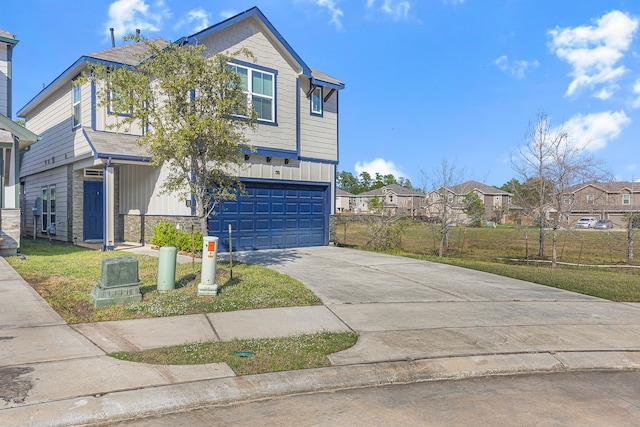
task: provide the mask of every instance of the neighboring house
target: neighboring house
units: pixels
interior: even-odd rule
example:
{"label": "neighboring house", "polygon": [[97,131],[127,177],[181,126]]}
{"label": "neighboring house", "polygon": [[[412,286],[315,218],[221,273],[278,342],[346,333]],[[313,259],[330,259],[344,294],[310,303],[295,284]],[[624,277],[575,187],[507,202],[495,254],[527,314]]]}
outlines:
{"label": "neighboring house", "polygon": [[572,186],[566,189],[560,201],[562,208],[562,214],[571,227],[581,216],[593,216],[599,219],[609,219],[618,227],[624,227],[626,222],[624,217],[631,212],[640,210],[640,182],[609,182],[603,183],[596,182]]}
{"label": "neighboring house", "polygon": [[38,139],[37,135],[12,121],[12,50],[18,42],[13,35],[0,29],[0,256],[15,255],[20,246],[21,226],[20,183],[19,185],[20,151],[26,149]]}
{"label": "neighboring house", "polygon": [[355,203],[355,195],[341,189],[336,189],[336,213],[350,212],[353,210]]}
{"label": "neighboring house", "polygon": [[[223,210],[208,220],[209,234],[219,236],[223,249],[228,246],[228,224],[233,228],[233,248],[238,250],[323,245],[329,243],[329,215],[335,211],[335,177],[338,160],[338,92],[345,87],[343,83],[308,66],[271,24],[258,8],[254,7],[197,33],[180,39],[180,43],[205,44],[209,53],[232,52],[246,47],[254,54],[256,62],[235,61],[235,65],[250,77],[247,81],[262,83],[262,91],[249,85],[247,96],[261,101],[257,129],[247,135],[257,151],[245,154],[245,166],[239,173],[248,193],[234,202],[226,202]],[[102,241],[104,249],[112,249],[117,241],[150,242],[154,225],[161,221],[169,221],[188,231],[197,223],[189,203],[181,202],[174,196],[161,193],[161,183],[167,172],[166,167],[154,167],[149,164],[150,159],[135,142],[142,129],[131,129],[131,135],[110,133],[107,126],[116,120],[106,108],[95,108],[95,88],[90,80],[79,86],[73,86],[74,79],[87,68],[86,62],[96,62],[115,67],[135,63],[140,54],[144,54],[144,43],[116,47],[82,56],[17,113],[27,120],[27,127],[42,135],[42,140],[25,153],[21,178],[25,191],[25,205],[30,208],[40,203],[42,208],[36,219],[36,234],[42,236],[49,232],[55,239],[72,242]],[[158,44],[168,43],[161,39],[153,39]]]}
{"label": "neighboring house", "polygon": [[423,209],[425,194],[421,192],[401,186],[397,184],[391,184],[383,187],[358,194],[355,197],[355,207],[354,209],[356,213],[370,213],[371,210],[369,205],[372,198],[378,197],[383,204],[386,213],[393,215],[406,214],[413,216],[419,215]]}
{"label": "neighboring house", "polygon": [[434,217],[438,217],[442,206],[441,200],[444,194],[447,204],[451,209],[451,213],[454,223],[462,225],[470,222],[468,217],[463,211],[465,207],[465,197],[472,192],[476,193],[485,206],[485,220],[492,220],[502,224],[512,208],[511,202],[512,194],[494,187],[472,180],[461,184],[448,187],[444,187],[431,191],[427,196],[427,202],[426,211],[428,216]]}

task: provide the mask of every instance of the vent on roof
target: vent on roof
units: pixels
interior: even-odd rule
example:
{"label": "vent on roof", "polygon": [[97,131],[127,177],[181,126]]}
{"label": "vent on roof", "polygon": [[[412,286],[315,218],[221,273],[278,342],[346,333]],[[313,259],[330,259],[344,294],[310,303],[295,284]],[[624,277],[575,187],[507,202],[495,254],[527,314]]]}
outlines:
{"label": "vent on roof", "polygon": [[84,172],[84,177],[103,177],[103,170],[101,169],[85,169]]}

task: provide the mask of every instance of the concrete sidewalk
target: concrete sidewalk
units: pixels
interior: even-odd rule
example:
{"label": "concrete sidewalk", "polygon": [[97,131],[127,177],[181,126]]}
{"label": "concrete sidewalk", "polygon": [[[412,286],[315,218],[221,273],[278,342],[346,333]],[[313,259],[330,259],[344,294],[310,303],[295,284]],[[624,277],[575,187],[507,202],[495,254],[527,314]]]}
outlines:
{"label": "concrete sidewalk", "polygon": [[[510,373],[594,369],[640,369],[640,305],[613,302],[484,273],[417,260],[332,247],[287,250],[234,253],[234,260],[259,263],[297,278],[324,300],[324,306],[271,309],[75,325],[67,325],[15,271],[0,257],[0,425],[72,425],[124,419],[160,411],[172,411],[203,405],[277,396],[286,394],[393,383]],[[357,330],[362,335],[355,347],[330,357],[335,366],[328,368],[238,377],[224,364],[185,366],[154,366],[120,361],[106,356],[107,352],[142,349],[209,340],[228,340],[234,337],[273,337],[320,331]]]}

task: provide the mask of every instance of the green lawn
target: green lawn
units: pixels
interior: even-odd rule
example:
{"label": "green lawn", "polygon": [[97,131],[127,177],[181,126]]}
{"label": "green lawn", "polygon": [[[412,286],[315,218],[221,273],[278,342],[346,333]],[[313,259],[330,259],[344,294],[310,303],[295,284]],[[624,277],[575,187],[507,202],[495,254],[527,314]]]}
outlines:
{"label": "green lawn", "polygon": [[[220,294],[214,297],[197,297],[197,285],[200,281],[200,265],[176,264],[176,290],[162,293],[157,291],[158,258],[118,251],[102,252],[60,243],[50,244],[46,241],[23,239],[20,252],[26,256],[24,262],[18,257],[10,257],[6,259],[22,277],[69,323],[76,323],[202,313],[264,308],[314,305],[321,304],[320,300],[300,282],[290,277],[257,265],[234,263],[233,279],[229,278],[228,263],[219,262],[215,283],[222,287]],[[143,301],[136,303],[95,308],[88,302],[91,289],[100,277],[102,257],[134,256],[138,259],[139,277],[142,282],[141,289]]]}

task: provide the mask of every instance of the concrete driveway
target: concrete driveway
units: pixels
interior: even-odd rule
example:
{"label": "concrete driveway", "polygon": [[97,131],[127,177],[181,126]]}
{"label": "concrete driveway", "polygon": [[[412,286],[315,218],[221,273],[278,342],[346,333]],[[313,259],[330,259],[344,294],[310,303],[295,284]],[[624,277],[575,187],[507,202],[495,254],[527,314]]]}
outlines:
{"label": "concrete driveway", "polygon": [[640,367],[640,323],[640,305],[614,302],[491,274],[452,266],[407,258],[334,247],[314,247],[298,249],[239,253],[234,255],[236,260],[262,264],[298,279],[320,297],[328,308],[348,326],[362,335],[356,346],[331,357],[335,364],[366,363],[457,356],[520,355],[525,354],[543,356],[545,363],[569,366],[593,363],[601,366],[605,357],[612,365],[629,362],[631,367]]}

